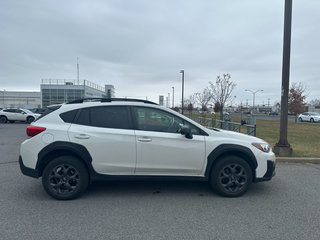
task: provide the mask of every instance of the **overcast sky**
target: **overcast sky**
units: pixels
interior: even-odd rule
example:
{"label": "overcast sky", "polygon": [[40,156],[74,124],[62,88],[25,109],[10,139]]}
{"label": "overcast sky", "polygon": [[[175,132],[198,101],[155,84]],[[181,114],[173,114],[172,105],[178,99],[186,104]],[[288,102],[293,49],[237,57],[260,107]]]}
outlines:
{"label": "overcast sky", "polygon": [[[172,87],[175,86],[175,101],[181,100],[181,69],[185,69],[185,91],[187,96],[208,86],[208,81],[215,81],[217,75],[229,72],[237,85],[234,91],[237,103],[248,100],[252,103],[252,94],[243,90],[248,89],[264,89],[256,97],[256,104],[267,103],[270,97],[270,103],[280,99],[283,33],[284,0],[139,0],[69,1],[0,0],[0,90],[40,90],[39,86],[42,78],[76,79],[77,75],[76,61],[79,56],[80,70],[80,79],[86,79],[100,85],[111,84],[115,85],[117,97],[135,97],[158,101],[158,96],[172,94]],[[307,88],[309,100],[320,97],[320,53],[319,49],[320,37],[320,0],[293,0],[293,14],[290,82],[302,82]]]}

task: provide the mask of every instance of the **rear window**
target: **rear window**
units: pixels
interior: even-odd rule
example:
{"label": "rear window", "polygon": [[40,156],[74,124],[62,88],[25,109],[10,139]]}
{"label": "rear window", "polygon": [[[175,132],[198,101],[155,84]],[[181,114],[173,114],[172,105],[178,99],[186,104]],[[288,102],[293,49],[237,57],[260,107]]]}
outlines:
{"label": "rear window", "polygon": [[79,113],[74,122],[76,124],[91,126],[96,127],[108,128],[125,129],[131,129],[130,119],[129,117],[128,108],[123,106],[106,106],[102,107],[97,107],[87,108],[81,109]]}

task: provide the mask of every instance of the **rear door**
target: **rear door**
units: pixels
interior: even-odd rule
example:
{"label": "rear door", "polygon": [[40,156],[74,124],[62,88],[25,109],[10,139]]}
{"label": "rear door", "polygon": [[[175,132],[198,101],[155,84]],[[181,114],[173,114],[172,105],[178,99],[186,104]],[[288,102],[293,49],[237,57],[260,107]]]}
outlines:
{"label": "rear door", "polygon": [[8,120],[16,120],[15,117],[16,117],[15,114],[15,109],[6,109],[2,111],[5,112],[5,116],[6,116]]}
{"label": "rear door", "polygon": [[69,129],[68,133],[71,141],[82,145],[86,147],[92,157],[92,165],[96,172],[106,174],[128,175],[133,174],[136,162],[136,151],[135,134],[132,125],[128,107],[124,106],[103,106],[101,107],[94,107],[81,109],[74,122]]}

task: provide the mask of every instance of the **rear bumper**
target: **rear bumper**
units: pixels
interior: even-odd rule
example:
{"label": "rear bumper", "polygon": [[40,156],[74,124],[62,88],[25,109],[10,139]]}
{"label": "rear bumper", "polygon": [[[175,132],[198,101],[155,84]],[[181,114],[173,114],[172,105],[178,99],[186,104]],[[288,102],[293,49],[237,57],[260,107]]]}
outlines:
{"label": "rear bumper", "polygon": [[268,160],[267,163],[267,170],[265,174],[262,178],[256,178],[255,181],[256,182],[268,181],[272,179],[273,176],[275,176],[275,172],[276,162],[274,161]]}
{"label": "rear bumper", "polygon": [[28,176],[35,178],[39,178],[40,177],[38,171],[35,169],[33,169],[26,167],[23,163],[21,156],[19,156],[19,163],[21,172],[25,175]]}

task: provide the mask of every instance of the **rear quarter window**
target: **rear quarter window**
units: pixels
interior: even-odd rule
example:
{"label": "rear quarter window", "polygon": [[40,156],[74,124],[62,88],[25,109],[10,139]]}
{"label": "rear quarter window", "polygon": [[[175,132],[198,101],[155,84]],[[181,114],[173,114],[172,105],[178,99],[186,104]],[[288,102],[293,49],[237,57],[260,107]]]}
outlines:
{"label": "rear quarter window", "polygon": [[74,110],[66,112],[60,114],[60,117],[64,122],[69,123],[73,123],[74,120],[78,112],[78,110]]}

